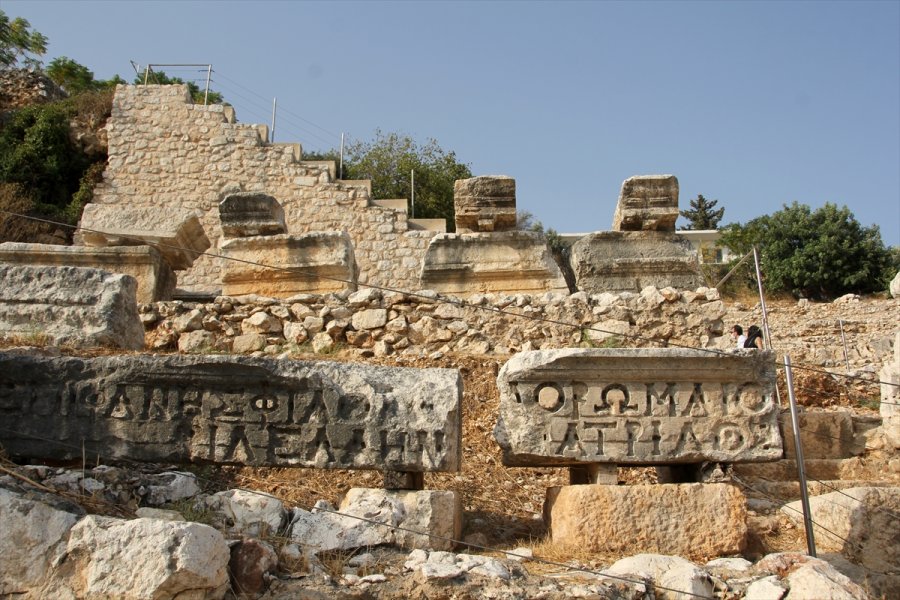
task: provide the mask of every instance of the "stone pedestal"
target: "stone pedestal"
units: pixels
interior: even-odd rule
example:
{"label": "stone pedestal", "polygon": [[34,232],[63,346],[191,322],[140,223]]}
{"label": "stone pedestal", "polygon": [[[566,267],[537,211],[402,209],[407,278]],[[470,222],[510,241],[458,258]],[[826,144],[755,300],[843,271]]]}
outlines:
{"label": "stone pedestal", "polygon": [[455,181],[454,191],[455,224],[457,233],[482,232],[498,232],[516,229],[516,196],[515,179],[505,176],[482,176]]}
{"label": "stone pedestal", "polygon": [[591,293],[616,292],[624,291],[639,292],[647,286],[662,288],[669,287],[692,290],[703,285],[698,256],[689,242],[673,232],[647,231],[608,231],[589,234],[578,240],[572,247],[569,261],[575,276],[577,289]]}
{"label": "stone pedestal", "polygon": [[274,197],[265,194],[254,192],[242,192],[229,195],[219,204],[219,213],[223,235],[227,238],[274,235],[287,233],[283,208]]}
{"label": "stone pedestal", "polygon": [[498,233],[443,234],[434,237],[429,244],[422,267],[420,285],[422,289],[431,289],[440,293],[460,295],[497,292],[510,294],[521,293],[568,292],[568,286],[543,237],[537,233],[522,231],[509,231]]}
{"label": "stone pedestal", "polygon": [[77,243],[93,247],[150,245],[157,249],[174,270],[190,269],[196,259],[208,249],[211,245],[197,216],[187,211],[167,211],[155,208],[136,208],[92,203],[85,206],[75,239]]}
{"label": "stone pedestal", "polygon": [[642,553],[656,553],[698,558],[738,554],[745,548],[747,536],[745,497],[737,486],[726,484],[677,484],[624,486],[600,485],[578,485],[549,488],[543,513],[554,543],[592,552],[626,555]]}
{"label": "stone pedestal", "polygon": [[136,299],[138,303],[149,303],[171,299],[175,289],[176,279],[174,272],[158,251],[150,246],[136,246],[98,247],[16,243],[0,243],[0,262],[18,265],[47,265],[95,268],[114,273],[119,273],[132,276],[137,282]]}
{"label": "stone pedestal", "polygon": [[677,178],[672,175],[649,175],[631,177],[623,182],[613,220],[612,229],[616,231],[674,231],[678,214],[679,187]]}
{"label": "stone pedestal", "polygon": [[243,237],[224,241],[220,248],[222,254],[231,260],[224,261],[222,294],[233,296],[252,294],[281,298],[289,297],[301,293],[323,293],[347,290],[356,290],[357,272],[352,243],[349,235],[343,232],[318,232],[299,235],[282,235]]}

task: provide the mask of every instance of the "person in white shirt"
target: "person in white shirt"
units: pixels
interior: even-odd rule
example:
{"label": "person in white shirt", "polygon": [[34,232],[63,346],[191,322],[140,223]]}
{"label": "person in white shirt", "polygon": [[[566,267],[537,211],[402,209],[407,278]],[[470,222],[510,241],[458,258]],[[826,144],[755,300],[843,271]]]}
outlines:
{"label": "person in white shirt", "polygon": [[746,337],[743,333],[743,328],[739,325],[734,325],[731,332],[732,337],[736,344],[735,348],[744,348],[744,344],[746,340]]}

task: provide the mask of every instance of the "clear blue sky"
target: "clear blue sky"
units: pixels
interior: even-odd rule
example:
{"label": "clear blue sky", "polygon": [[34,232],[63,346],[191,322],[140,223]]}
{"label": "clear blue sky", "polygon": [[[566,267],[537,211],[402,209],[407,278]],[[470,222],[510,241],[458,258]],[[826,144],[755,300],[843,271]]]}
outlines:
{"label": "clear blue sky", "polygon": [[[848,206],[863,225],[878,224],[886,244],[900,246],[900,5],[899,1],[605,2],[125,2],[0,0],[0,7],[11,17],[22,16],[50,39],[46,61],[64,54],[92,69],[98,78],[135,76],[130,63],[213,63],[213,87],[235,106],[240,122],[269,123],[273,97],[278,97],[277,141],[296,141],[315,151],[339,146],[340,134],[368,141],[376,129],[407,134],[420,141],[433,138],[479,175],[502,174],[516,178],[518,206],[559,232],[588,232],[609,229],[622,180],[640,174],[675,174],[680,181],[682,209],[699,193],[725,207],[725,222],[746,221],[796,200],[816,208],[827,202]],[[204,78],[199,72],[165,69],[170,75]]]}

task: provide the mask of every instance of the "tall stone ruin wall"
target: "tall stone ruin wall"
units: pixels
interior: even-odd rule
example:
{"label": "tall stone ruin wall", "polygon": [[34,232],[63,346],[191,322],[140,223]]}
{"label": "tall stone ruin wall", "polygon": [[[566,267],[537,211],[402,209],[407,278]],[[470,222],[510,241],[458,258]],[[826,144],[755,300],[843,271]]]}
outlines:
{"label": "tall stone ruin wall", "polygon": [[[222,233],[217,204],[228,194],[241,191],[261,192],[275,197],[283,207],[289,235],[318,231],[346,231],[352,239],[361,282],[415,290],[427,244],[435,232],[409,230],[406,212],[370,204],[370,192],[366,183],[335,180],[333,162],[303,162],[299,144],[268,144],[265,126],[237,123],[229,106],[192,104],[186,86],[118,86],[116,90],[111,117],[107,125],[109,140],[109,163],[102,182],[95,190],[94,203],[156,209],[162,225],[171,216],[187,209],[198,216],[212,244],[210,253],[217,252]],[[193,292],[213,292],[221,288],[223,261],[210,256],[201,256],[189,270],[178,272],[178,288]]]}

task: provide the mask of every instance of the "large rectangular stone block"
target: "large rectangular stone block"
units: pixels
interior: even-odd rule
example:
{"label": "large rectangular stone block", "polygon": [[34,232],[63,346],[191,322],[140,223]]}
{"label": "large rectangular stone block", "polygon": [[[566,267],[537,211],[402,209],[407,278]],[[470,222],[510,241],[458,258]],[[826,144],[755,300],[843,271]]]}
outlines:
{"label": "large rectangular stone block", "polygon": [[321,361],[309,362],[229,356],[166,356],[134,355],[96,358],[46,357],[0,353],[0,421],[16,427],[0,429],[0,443],[10,455],[65,460],[85,455],[152,461],[411,471],[457,471],[460,467],[460,427],[461,378],[456,370],[395,368]]}
{"label": "large rectangular stone block", "polygon": [[134,277],[137,283],[136,300],[140,303],[150,303],[162,300],[170,300],[175,290],[176,278],[172,269],[157,250],[149,246],[127,246],[105,247],[67,246],[47,244],[36,244],[7,242],[0,244],[0,262],[21,265],[51,265],[95,268],[115,273],[120,273]]}
{"label": "large rectangular stone block", "polygon": [[503,452],[504,464],[512,466],[542,466],[608,463],[641,465],[716,462],[746,462],[776,460],[782,457],[782,442],[777,420],[778,408],[774,398],[775,366],[772,352],[751,350],[716,353],[685,349],[567,349],[518,353],[499,371],[500,413],[494,434]]}
{"label": "large rectangular stone block", "polygon": [[738,554],[745,548],[747,539],[747,517],[745,496],[738,487],[727,484],[705,484],[694,483],[630,486],[584,485],[549,488],[544,509],[554,543],[589,551],[625,555],[640,553],[670,554],[698,559]]}
{"label": "large rectangular stone block", "polygon": [[144,331],[137,310],[135,279],[126,275],[88,268],[62,266],[12,265],[0,263],[0,336],[14,338],[28,344],[31,337],[35,343],[42,342],[80,347],[114,347],[132,350],[142,349],[144,345]]}
{"label": "large rectangular stone block", "polygon": [[649,175],[631,177],[623,182],[613,220],[612,229],[616,231],[674,231],[678,214],[679,186],[677,178],[672,175]]}

